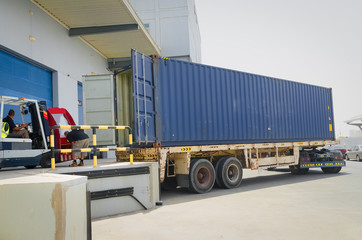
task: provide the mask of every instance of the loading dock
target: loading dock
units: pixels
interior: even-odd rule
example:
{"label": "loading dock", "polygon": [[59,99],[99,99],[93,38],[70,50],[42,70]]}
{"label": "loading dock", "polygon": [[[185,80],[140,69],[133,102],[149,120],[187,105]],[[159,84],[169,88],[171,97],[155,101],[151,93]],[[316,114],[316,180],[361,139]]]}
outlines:
{"label": "loading dock", "polygon": [[[135,211],[154,208],[159,198],[159,172],[157,163],[136,163],[132,165],[128,163],[116,163],[116,159],[100,159],[98,167],[94,168],[91,160],[85,160],[85,167],[79,167],[71,168],[63,163],[59,164],[55,170],[38,168],[29,170],[24,169],[16,170],[2,170],[0,178],[0,196],[12,196],[0,199],[0,210],[2,213],[2,220],[24,218],[23,214],[16,214],[16,212],[24,210],[24,206],[32,206],[31,211],[27,211],[25,226],[29,228],[41,225],[43,229],[54,232],[43,239],[53,239],[48,236],[56,236],[55,232],[64,230],[52,220],[54,214],[51,206],[55,204],[52,197],[44,200],[43,197],[53,196],[41,194],[46,184],[59,183],[51,186],[52,192],[57,186],[63,193],[67,194],[67,186],[84,184],[84,187],[77,187],[77,197],[73,194],[71,198],[67,198],[65,194],[58,204],[62,206],[57,208],[60,211],[68,211],[67,206],[78,212],[80,207],[82,219],[77,219],[77,222],[86,223],[88,220],[88,228],[91,219]],[[0,231],[0,239],[10,239],[2,237],[14,236],[13,227],[6,228],[10,222],[4,222],[0,223],[4,230]],[[71,236],[78,236],[86,234],[84,226],[77,229],[68,230],[74,232],[68,234],[77,234]],[[14,187],[17,187],[29,190],[23,192],[21,191],[14,195]],[[21,231],[29,240],[35,233],[28,233]],[[30,215],[31,212],[37,213],[39,211],[45,212],[41,218],[36,214]],[[76,225],[73,220],[67,218],[65,226],[72,222]],[[89,209],[88,215],[86,212],[87,201],[89,201]],[[40,203],[51,204],[46,206],[42,209]],[[36,197],[29,197],[29,193]],[[64,235],[69,233],[65,230]],[[35,239],[39,235],[34,235]],[[89,200],[86,199],[88,194]]]}

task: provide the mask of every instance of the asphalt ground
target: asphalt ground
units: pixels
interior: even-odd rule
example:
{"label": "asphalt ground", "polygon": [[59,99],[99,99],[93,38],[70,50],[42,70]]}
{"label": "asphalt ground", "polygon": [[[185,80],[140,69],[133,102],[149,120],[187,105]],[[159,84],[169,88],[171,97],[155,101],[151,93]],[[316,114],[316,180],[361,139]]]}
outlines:
{"label": "asphalt ground", "polygon": [[244,177],[242,185],[235,189],[221,189],[215,188],[207,194],[194,194],[182,189],[178,189],[162,193],[163,206],[157,207],[155,209],[101,219],[97,219],[92,222],[92,234],[93,240],[143,239],[171,240],[184,239],[277,239],[326,239],[330,240],[339,239],[358,240],[362,239],[362,162],[349,161],[339,174],[325,174],[319,169],[311,169],[307,175],[292,176],[286,168],[278,169],[271,171],[258,171],[244,170]]}

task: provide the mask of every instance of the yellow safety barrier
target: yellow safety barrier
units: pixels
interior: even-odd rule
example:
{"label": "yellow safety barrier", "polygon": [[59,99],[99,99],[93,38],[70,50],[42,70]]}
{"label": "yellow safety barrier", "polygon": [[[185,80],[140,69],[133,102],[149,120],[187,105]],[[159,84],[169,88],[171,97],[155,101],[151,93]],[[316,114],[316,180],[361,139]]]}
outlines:
{"label": "yellow safety barrier", "polygon": [[93,151],[94,149],[93,158],[93,167],[97,167],[97,151],[96,147],[97,143],[96,133],[96,129],[94,127],[93,129]]}
{"label": "yellow safety barrier", "polygon": [[72,149],[60,149],[60,153],[72,153]]}
{"label": "yellow safety barrier", "polygon": [[[129,133],[129,145],[133,145],[133,140],[132,129],[128,126],[113,126],[101,125],[97,126],[85,125],[61,125],[52,127],[51,132],[50,138],[51,156],[51,169],[55,170],[55,152],[65,153],[80,152],[93,152],[93,166],[97,168],[97,152],[116,151],[126,151],[130,149],[125,147],[107,148],[97,148],[97,144],[96,129],[110,129],[123,130],[128,129]],[[75,150],[71,149],[55,149],[54,129],[75,129],[73,128],[84,129],[93,129],[93,148],[84,148]],[[133,164],[133,155],[131,149],[130,160],[130,164]]]}
{"label": "yellow safety barrier", "polygon": [[109,151],[109,148],[98,148],[98,151],[102,152],[107,151]]}
{"label": "yellow safety barrier", "polygon": [[93,150],[90,148],[84,148],[79,150],[81,150],[81,152],[90,152]]}

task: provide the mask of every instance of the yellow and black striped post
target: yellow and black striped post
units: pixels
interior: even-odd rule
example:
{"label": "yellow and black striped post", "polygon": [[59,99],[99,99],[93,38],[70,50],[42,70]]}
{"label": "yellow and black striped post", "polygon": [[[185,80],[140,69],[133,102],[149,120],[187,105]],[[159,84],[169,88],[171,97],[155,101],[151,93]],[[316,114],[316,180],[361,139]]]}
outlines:
{"label": "yellow and black striped post", "polygon": [[55,146],[54,139],[54,129],[51,129],[50,141],[51,153],[51,169],[54,170],[55,168],[55,157],[54,144]]}
{"label": "yellow and black striped post", "polygon": [[97,167],[97,151],[96,144],[97,146],[96,132],[96,128],[91,129],[93,130],[93,166],[96,167]]}
{"label": "yellow and black striped post", "polygon": [[[133,129],[129,128],[129,145],[131,146],[133,143],[133,139],[132,130]],[[130,164],[133,164],[133,153],[131,149],[130,154]]]}
{"label": "yellow and black striped post", "polygon": [[133,162],[133,153],[131,149],[130,156],[130,163],[132,166]]}
{"label": "yellow and black striped post", "polygon": [[97,143],[96,130],[99,129],[112,129],[123,130],[127,128],[129,130],[129,134],[130,156],[130,164],[133,164],[133,160],[134,156],[132,150],[133,139],[132,130],[130,126],[112,126],[100,125],[96,126],[86,125],[57,125],[59,126],[54,126],[51,130],[50,140],[51,152],[51,168],[55,170],[55,152],[66,153],[71,153],[74,151],[71,149],[55,149],[54,129],[70,129],[74,128],[85,129],[92,129],[93,133],[93,144],[94,145],[89,148],[80,149],[81,152],[92,152],[93,150],[93,166],[97,168],[97,153],[100,152],[108,151],[112,150],[121,151],[125,151],[128,149],[126,148],[118,148],[114,149],[106,148],[101,148],[97,149]]}

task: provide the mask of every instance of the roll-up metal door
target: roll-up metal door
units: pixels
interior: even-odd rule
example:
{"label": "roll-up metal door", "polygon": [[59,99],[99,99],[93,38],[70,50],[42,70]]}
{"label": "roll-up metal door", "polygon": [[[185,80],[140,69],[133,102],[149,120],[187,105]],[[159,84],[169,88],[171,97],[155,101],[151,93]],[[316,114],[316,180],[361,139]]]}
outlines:
{"label": "roll-up metal door", "polygon": [[[42,68],[8,53],[0,49],[0,95],[6,96],[23,97],[30,99],[35,99],[39,101],[46,101],[47,107],[49,108],[53,107],[52,90],[52,72]],[[20,114],[15,115],[15,122],[20,121]]]}

